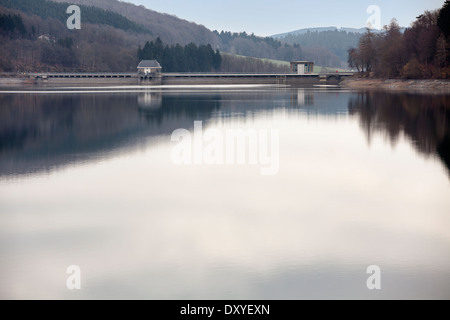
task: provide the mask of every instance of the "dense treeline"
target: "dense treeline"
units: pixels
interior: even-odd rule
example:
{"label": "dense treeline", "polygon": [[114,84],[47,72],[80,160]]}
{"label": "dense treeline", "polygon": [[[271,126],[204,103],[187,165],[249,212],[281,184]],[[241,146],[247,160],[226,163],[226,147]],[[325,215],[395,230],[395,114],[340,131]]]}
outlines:
{"label": "dense treeline", "polygon": [[348,49],[357,46],[362,34],[357,32],[351,32],[336,30],[316,31],[310,31],[300,34],[289,34],[283,37],[282,41],[287,43],[300,45],[303,49],[305,59],[309,60],[313,60],[319,65],[329,67],[346,67]]}
{"label": "dense treeline", "polygon": [[427,11],[420,15],[412,25],[403,34],[394,18],[390,25],[385,27],[384,33],[375,34],[369,30],[361,37],[357,48],[351,48],[348,52],[348,65],[367,75],[389,78],[450,78],[450,37],[449,33],[450,17],[450,1],[447,0],[442,9],[431,12]]}
{"label": "dense treeline", "polygon": [[[68,5],[63,3],[58,3],[45,0],[0,0],[0,6],[15,9],[29,14],[33,14],[45,19],[50,18],[54,18],[64,23],[66,23],[68,16],[66,12]],[[121,30],[145,33],[150,33],[150,31],[125,17],[117,13],[92,6],[80,5],[80,9],[82,13],[82,21],[87,23],[108,25]]]}
{"label": "dense treeline", "polygon": [[17,37],[22,37],[26,36],[27,32],[21,16],[16,14],[13,15],[9,14],[1,14],[0,12],[0,34],[6,37],[12,38]]}
{"label": "dense treeline", "polygon": [[164,72],[263,72],[289,72],[289,66],[280,66],[268,61],[261,59],[221,53],[218,50],[214,51],[210,45],[202,45],[198,46],[192,43],[185,46],[178,44],[173,46],[165,45],[158,37],[155,42],[147,42],[143,48],[139,47],[137,56],[139,60],[157,60],[162,66]]}
{"label": "dense treeline", "polygon": [[220,69],[222,59],[219,51],[214,51],[210,45],[202,45],[198,46],[192,42],[186,46],[182,46],[179,44],[172,46],[164,45],[159,37],[155,42],[147,42],[143,48],[138,48],[138,60],[157,60],[162,66],[164,72],[206,72],[217,71]]}

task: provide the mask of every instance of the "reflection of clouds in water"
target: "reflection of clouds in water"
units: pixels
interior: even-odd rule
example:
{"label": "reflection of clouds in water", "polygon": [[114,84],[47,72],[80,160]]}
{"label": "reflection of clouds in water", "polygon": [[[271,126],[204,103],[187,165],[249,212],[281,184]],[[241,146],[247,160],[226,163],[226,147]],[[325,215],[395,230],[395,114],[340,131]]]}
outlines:
{"label": "reflection of clouds in water", "polygon": [[[260,177],[257,168],[246,166],[173,166],[170,161],[171,146],[169,141],[95,164],[89,164],[18,184],[0,183],[0,202],[3,210],[0,231],[7,240],[1,250],[8,261],[2,268],[2,275],[8,275],[9,286],[3,286],[1,296],[32,297],[73,297],[65,288],[65,268],[71,264],[81,265],[84,282],[83,290],[76,294],[83,297],[194,298],[351,298],[448,297],[449,246],[447,181],[436,161],[417,158],[409,143],[400,138],[394,149],[376,137],[369,148],[355,121],[325,119],[310,121],[301,116],[293,119],[281,113],[255,117],[252,127],[281,127],[280,174],[273,177]],[[383,274],[383,290],[373,295],[365,288],[365,268],[372,264],[381,265]]]}

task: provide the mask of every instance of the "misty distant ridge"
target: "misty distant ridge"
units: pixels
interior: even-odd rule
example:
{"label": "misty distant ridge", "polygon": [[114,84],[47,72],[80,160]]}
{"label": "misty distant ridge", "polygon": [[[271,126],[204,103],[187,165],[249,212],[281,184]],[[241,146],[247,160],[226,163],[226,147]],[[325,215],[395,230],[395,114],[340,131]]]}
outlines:
{"label": "misty distant ridge", "polygon": [[[337,31],[357,33],[361,33],[362,34],[366,32],[366,28],[348,28],[344,27],[340,28],[336,27],[317,27],[313,28],[305,28],[289,32],[274,35],[270,36],[278,39],[283,38],[289,35],[300,35],[305,34],[309,32],[316,32]],[[381,31],[383,30],[373,29],[371,30],[376,33]]]}
{"label": "misty distant ridge", "polygon": [[[338,67],[347,68],[348,53],[348,49],[357,47],[362,36],[368,30],[365,28],[360,28],[336,27],[332,26],[330,27],[322,27],[306,28],[282,34],[273,35],[271,38],[294,46],[297,45],[301,47],[303,57],[316,62],[319,65],[329,67]],[[381,34],[384,30],[372,29],[373,33]],[[402,27],[401,32],[404,32],[406,29]]]}

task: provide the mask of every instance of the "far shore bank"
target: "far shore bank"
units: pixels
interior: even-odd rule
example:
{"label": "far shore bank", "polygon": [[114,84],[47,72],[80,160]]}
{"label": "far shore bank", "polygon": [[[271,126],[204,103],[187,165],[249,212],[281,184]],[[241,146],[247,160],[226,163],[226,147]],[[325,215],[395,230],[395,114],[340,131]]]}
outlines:
{"label": "far shore bank", "polygon": [[[253,74],[246,77],[236,77],[231,75],[221,74],[202,75],[164,74],[162,83],[157,83],[164,85],[182,85],[207,84],[211,85],[218,84],[265,84],[282,85],[296,87],[311,87],[314,85],[328,85],[328,81],[324,83],[320,81],[318,75],[303,76],[297,79],[296,75],[283,75],[283,77],[272,75],[259,75]],[[364,90],[418,91],[442,93],[450,93],[450,80],[415,80],[393,79],[375,79],[351,77],[332,85],[338,84],[341,88]],[[106,85],[150,85],[150,83],[138,83],[137,75],[131,79],[57,79],[52,82],[47,83],[43,83],[25,76],[18,74],[14,76],[0,76],[0,88],[21,87],[31,87],[62,86],[97,85],[101,86]]]}
{"label": "far shore bank", "polygon": [[24,77],[0,77],[0,87],[20,86],[22,86],[28,84],[29,80],[28,82],[29,79]]}
{"label": "far shore bank", "polygon": [[372,89],[395,90],[404,90],[409,91],[414,90],[420,91],[424,90],[431,91],[450,91],[450,80],[436,80],[432,79],[422,80],[415,80],[393,79],[378,79],[356,78],[349,78],[351,79],[346,79],[340,83],[340,86],[344,88],[359,89]]}

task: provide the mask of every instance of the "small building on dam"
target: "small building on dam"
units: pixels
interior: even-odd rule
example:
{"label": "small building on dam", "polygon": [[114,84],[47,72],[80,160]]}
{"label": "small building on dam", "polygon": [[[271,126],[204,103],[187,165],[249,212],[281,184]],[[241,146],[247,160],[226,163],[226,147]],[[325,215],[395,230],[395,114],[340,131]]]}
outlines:
{"label": "small building on dam", "polygon": [[162,68],[158,61],[156,60],[142,60],[137,67],[138,73],[138,78],[139,84],[161,84],[162,80]]}
{"label": "small building on dam", "polygon": [[292,72],[296,74],[303,75],[308,74],[312,74],[314,70],[314,62],[310,61],[295,61],[290,63],[290,67]]}

